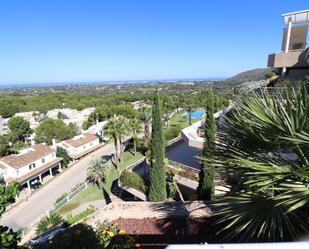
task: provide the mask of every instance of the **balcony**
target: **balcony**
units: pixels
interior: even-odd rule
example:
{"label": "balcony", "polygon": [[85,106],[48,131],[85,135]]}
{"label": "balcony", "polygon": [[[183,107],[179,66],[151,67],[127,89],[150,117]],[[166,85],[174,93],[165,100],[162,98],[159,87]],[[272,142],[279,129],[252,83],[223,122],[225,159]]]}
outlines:
{"label": "balcony", "polygon": [[282,68],[286,67],[287,68],[294,67],[298,67],[302,68],[303,67],[308,67],[309,65],[306,61],[305,50],[292,50],[287,53],[279,52],[281,53],[270,54],[268,57],[268,67],[275,68]]}

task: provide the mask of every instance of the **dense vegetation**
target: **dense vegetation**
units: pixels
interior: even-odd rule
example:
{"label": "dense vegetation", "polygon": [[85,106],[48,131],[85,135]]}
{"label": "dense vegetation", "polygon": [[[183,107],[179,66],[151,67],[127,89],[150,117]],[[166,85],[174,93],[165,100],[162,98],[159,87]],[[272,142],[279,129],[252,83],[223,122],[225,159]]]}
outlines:
{"label": "dense vegetation", "polygon": [[50,145],[52,144],[52,140],[54,139],[58,142],[74,137],[77,133],[77,129],[75,125],[72,123],[68,124],[68,125],[64,123],[61,119],[57,119],[45,118],[36,129],[35,132],[36,135],[35,140],[37,143],[41,143],[45,142]]}
{"label": "dense vegetation", "polygon": [[[5,185],[1,183],[0,186],[0,197],[1,195],[0,202],[0,217],[5,212],[6,208],[7,205],[14,202],[19,190],[19,186],[18,183],[14,182],[6,186]],[[3,248],[9,248],[11,249],[18,248],[19,237],[18,234],[11,229],[5,226],[0,225],[0,247]]]}
{"label": "dense vegetation", "polygon": [[231,193],[216,204],[222,210],[217,213],[223,226],[222,234],[226,235],[226,238],[236,241],[285,241],[296,240],[309,233],[308,209],[309,205],[309,152],[309,93],[306,85],[293,87],[289,86],[286,91],[272,95],[258,95],[254,94],[244,95],[237,99],[235,111],[224,122],[220,136],[220,142],[215,145],[215,158],[208,162],[230,174],[229,175],[229,182],[232,186]]}

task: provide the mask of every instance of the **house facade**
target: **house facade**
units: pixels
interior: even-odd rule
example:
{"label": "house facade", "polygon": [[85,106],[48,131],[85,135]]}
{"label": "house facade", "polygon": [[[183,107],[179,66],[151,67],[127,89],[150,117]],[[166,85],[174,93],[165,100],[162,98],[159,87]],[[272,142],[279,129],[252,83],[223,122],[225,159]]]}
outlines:
{"label": "house facade", "polygon": [[70,157],[74,160],[78,159],[91,152],[99,148],[101,145],[97,136],[89,133],[85,133],[74,137],[74,138],[67,140],[63,141],[60,146],[66,150]]}
{"label": "house facade", "polygon": [[55,151],[50,147],[44,144],[37,144],[22,150],[17,154],[7,156],[0,158],[0,174],[3,180],[7,183],[14,181],[18,182],[22,185],[26,184],[30,191],[30,183],[34,180],[38,180],[43,183],[42,177],[45,173],[49,174],[53,177],[53,169],[56,168],[61,171],[61,162],[62,158],[56,156]]}

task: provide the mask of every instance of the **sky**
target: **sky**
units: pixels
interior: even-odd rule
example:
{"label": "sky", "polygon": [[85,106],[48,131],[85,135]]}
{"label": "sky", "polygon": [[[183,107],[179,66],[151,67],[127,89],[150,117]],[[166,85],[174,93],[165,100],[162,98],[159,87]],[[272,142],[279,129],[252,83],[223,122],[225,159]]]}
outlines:
{"label": "sky", "polygon": [[0,85],[9,84],[63,82],[121,81],[130,80],[179,79],[228,77],[243,71],[267,66],[267,55],[280,50],[283,24],[281,14],[309,8],[309,0],[156,0],[18,0],[0,0]]}

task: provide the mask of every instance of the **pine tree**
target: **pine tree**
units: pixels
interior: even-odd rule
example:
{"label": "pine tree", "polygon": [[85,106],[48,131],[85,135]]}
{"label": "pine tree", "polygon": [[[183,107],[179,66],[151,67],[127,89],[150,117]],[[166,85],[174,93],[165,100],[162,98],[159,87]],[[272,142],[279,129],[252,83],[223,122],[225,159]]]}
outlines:
{"label": "pine tree", "polygon": [[152,111],[152,130],[150,146],[151,156],[150,178],[150,182],[149,197],[150,201],[165,201],[167,197],[166,188],[165,167],[164,163],[165,151],[165,144],[163,132],[162,123],[161,103],[159,94],[155,94]]}
{"label": "pine tree", "polygon": [[[202,158],[209,159],[214,151],[215,142],[216,126],[216,121],[214,117],[214,95],[211,89],[207,94],[206,107],[207,111],[207,115],[205,121],[205,126],[204,130],[205,138],[201,155]],[[211,200],[214,193],[214,168],[209,162],[203,161],[201,165],[201,169],[199,179],[199,185],[197,191],[199,201],[200,200]]]}

